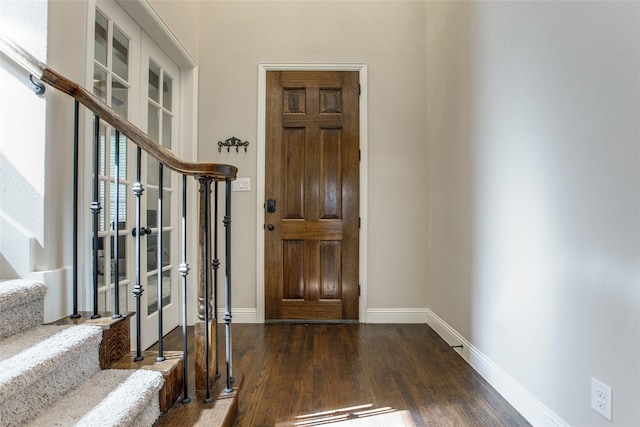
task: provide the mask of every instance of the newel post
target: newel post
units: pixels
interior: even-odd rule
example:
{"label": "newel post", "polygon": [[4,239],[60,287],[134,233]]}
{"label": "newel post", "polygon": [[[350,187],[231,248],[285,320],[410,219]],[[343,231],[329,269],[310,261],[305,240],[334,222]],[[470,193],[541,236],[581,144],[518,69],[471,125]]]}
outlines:
{"label": "newel post", "polygon": [[198,318],[194,326],[195,340],[195,370],[196,390],[206,390],[206,399],[210,399],[210,388],[215,379],[215,369],[210,369],[216,365],[215,355],[211,348],[214,337],[215,320],[212,315],[211,298],[212,294],[211,267],[212,262],[211,245],[211,177],[199,177],[199,208],[198,269],[197,308]]}

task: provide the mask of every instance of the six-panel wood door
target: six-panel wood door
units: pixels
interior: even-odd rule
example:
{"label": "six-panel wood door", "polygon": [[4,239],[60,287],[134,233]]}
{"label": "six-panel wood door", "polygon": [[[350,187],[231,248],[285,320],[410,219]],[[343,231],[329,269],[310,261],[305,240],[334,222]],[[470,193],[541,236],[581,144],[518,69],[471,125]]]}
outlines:
{"label": "six-panel wood door", "polygon": [[268,71],[267,76],[265,226],[265,320],[357,320],[359,314],[358,293],[359,246],[359,72],[329,71]]}

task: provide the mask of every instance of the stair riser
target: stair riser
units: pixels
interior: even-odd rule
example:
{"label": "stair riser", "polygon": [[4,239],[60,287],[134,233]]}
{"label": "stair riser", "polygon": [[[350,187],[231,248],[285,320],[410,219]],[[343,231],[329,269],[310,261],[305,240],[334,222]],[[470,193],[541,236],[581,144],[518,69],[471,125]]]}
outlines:
{"label": "stair riser", "polygon": [[43,323],[43,300],[34,300],[26,303],[14,306],[4,310],[0,311],[0,340],[40,325]]}

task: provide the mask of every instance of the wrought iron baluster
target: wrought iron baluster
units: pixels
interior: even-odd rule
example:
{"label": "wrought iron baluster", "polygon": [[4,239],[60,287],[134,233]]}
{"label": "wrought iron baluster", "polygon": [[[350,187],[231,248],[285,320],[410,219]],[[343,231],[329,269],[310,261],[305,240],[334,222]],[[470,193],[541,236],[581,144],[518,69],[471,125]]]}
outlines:
{"label": "wrought iron baluster", "polygon": [[120,155],[120,131],[116,129],[115,132],[114,168],[115,176],[115,218],[113,222],[114,226],[114,241],[112,251],[114,255],[114,269],[113,273],[114,277],[114,309],[112,315],[113,319],[121,318],[119,303],[119,287],[120,283],[119,272],[119,260],[120,256],[119,249],[119,232],[120,228],[119,224],[120,214]]}
{"label": "wrought iron baluster", "polygon": [[182,279],[182,316],[183,350],[183,395],[182,404],[190,402],[188,390],[188,364],[187,331],[187,277],[190,269],[187,260],[187,176],[182,174],[182,207],[181,230],[182,235],[181,244],[181,262],[178,269]]}
{"label": "wrought iron baluster", "polygon": [[79,190],[78,186],[79,174],[79,103],[76,99],[74,102],[74,118],[73,159],[73,250],[73,281],[72,288],[73,312],[70,317],[75,318],[81,317],[78,311],[78,224],[78,196]]}
{"label": "wrought iron baluster", "polygon": [[135,282],[133,293],[136,300],[136,356],[133,361],[139,361],[143,360],[141,344],[141,303],[140,299],[144,290],[141,285],[141,233],[141,197],[144,191],[144,188],[141,182],[141,160],[142,150],[138,146],[136,158],[136,182],[133,186],[133,192],[136,197],[136,216],[135,235],[135,248],[136,252],[135,259],[135,269],[136,273]]}
{"label": "wrought iron baluster", "polygon": [[163,171],[164,167],[162,163],[159,163],[158,168],[158,196],[157,219],[157,244],[156,248],[157,252],[157,274],[158,284],[157,288],[158,332],[158,352],[157,361],[160,362],[165,360],[163,353],[163,288],[162,269],[163,235],[162,231],[163,221]]}
{"label": "wrought iron baluster", "polygon": [[[219,348],[218,335],[218,328],[219,324],[218,320],[218,271],[220,264],[218,256],[218,182],[217,179],[214,183],[214,216],[213,239],[213,247],[214,257],[212,265],[213,269],[213,297],[214,301],[213,308],[214,317],[216,321],[215,326],[214,348],[215,354],[215,360],[218,361]],[[216,363],[215,370],[216,374],[216,378],[220,378],[218,363]]]}
{"label": "wrought iron baluster", "polygon": [[93,319],[101,317],[98,311],[98,271],[99,221],[99,216],[102,209],[99,197],[99,160],[100,138],[100,120],[99,116],[95,115],[94,120],[94,141],[93,164],[93,201],[90,209],[93,215],[93,235],[92,258],[92,266],[93,270],[92,274],[93,296],[93,313],[90,317]]}
{"label": "wrought iron baluster", "polygon": [[231,321],[231,232],[231,181],[227,178],[225,181],[226,192],[225,203],[225,215],[224,219],[225,233],[225,251],[226,267],[225,294],[226,298],[225,305],[225,315],[224,315],[226,335],[226,356],[227,378],[225,392],[230,393],[233,391],[232,386],[233,381],[232,362],[232,353],[231,348],[232,344]]}

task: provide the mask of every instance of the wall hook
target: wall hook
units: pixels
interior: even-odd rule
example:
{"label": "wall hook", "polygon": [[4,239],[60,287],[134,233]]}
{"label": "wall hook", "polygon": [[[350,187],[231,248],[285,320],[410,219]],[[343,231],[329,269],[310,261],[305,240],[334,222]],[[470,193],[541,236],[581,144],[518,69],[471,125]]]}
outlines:
{"label": "wall hook", "polygon": [[227,148],[227,152],[230,152],[230,147],[235,147],[237,153],[239,151],[239,147],[244,147],[244,151],[247,152],[247,148],[250,142],[246,141],[242,142],[242,141],[234,136],[231,137],[223,142],[221,141],[218,142],[218,149],[220,153],[222,149],[222,147],[226,147]]}
{"label": "wall hook", "polygon": [[40,96],[44,94],[45,92],[45,86],[43,83],[39,82],[35,82],[32,74],[30,74],[29,79],[34,86],[34,91],[36,95]]}

